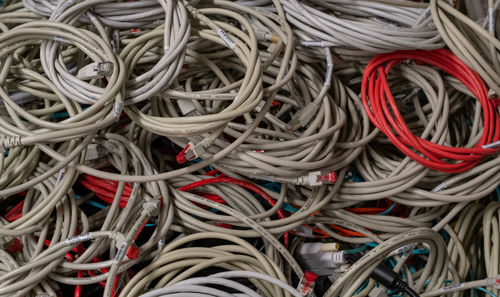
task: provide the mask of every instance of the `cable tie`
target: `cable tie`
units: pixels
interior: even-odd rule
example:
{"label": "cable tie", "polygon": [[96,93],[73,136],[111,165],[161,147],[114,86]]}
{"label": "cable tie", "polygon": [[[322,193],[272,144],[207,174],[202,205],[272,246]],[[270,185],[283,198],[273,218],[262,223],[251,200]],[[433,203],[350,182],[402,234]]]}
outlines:
{"label": "cable tie", "polygon": [[484,145],[481,147],[484,149],[496,149],[500,147],[500,140],[498,141]]}

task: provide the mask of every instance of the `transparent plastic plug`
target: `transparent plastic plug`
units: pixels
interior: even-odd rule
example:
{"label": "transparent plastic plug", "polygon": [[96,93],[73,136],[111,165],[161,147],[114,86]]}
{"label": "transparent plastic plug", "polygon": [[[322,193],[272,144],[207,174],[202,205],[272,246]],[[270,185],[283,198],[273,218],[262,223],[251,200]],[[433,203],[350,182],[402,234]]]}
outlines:
{"label": "transparent plastic plug", "polygon": [[297,288],[297,289],[301,295],[307,297],[311,296],[314,291],[315,284],[317,279],[317,275],[311,272],[306,270]]}
{"label": "transparent plastic plug", "polygon": [[113,71],[113,63],[108,61],[106,62],[95,62],[88,65],[84,67],[79,70],[77,75],[78,79],[85,80],[96,79],[111,75]]}
{"label": "transparent plastic plug", "polygon": [[334,184],[337,180],[337,173],[333,171],[329,172],[321,172],[321,174],[320,175],[316,175],[316,182],[320,182],[322,184]]}
{"label": "transparent plastic plug", "polygon": [[316,114],[318,110],[319,109],[317,105],[313,103],[310,103],[296,113],[294,117],[289,121],[285,127],[287,131],[294,131],[308,124],[311,120]]}
{"label": "transparent plastic plug", "polygon": [[187,146],[184,149],[184,150],[179,153],[176,157],[178,164],[182,164],[188,161],[194,160],[195,159],[201,156],[205,151],[202,145],[201,144],[195,145],[191,142],[189,142]]}
{"label": "transparent plastic plug", "polygon": [[297,252],[302,262],[308,270],[318,275],[326,276],[332,274],[335,269],[346,263],[344,257],[345,251],[338,251],[339,247],[338,243],[327,243],[313,242],[311,243],[303,243],[298,247]]}
{"label": "transparent plastic plug", "polygon": [[300,177],[297,180],[297,184],[301,185],[314,186],[319,186],[327,184],[334,184],[337,180],[337,173],[333,171],[313,171],[308,174],[308,175]]}

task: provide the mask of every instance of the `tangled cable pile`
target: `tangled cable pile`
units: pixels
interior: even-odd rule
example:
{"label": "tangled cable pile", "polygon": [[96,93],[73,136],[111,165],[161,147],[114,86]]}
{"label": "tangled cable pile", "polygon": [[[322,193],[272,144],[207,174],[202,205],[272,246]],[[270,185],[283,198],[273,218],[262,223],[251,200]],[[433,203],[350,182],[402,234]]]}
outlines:
{"label": "tangled cable pile", "polygon": [[471,1],[349,0],[210,0],[65,1],[7,0],[0,10],[0,296],[178,296],[279,296],[423,296],[498,296],[500,292],[500,98],[500,32],[495,25],[500,1]]}

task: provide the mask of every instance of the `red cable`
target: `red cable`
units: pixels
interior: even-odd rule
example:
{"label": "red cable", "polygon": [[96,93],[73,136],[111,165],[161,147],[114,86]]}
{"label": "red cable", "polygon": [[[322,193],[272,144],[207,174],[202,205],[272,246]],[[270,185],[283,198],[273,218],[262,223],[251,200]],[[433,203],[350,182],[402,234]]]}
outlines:
{"label": "red cable", "polygon": [[[74,297],[80,297],[81,295],[82,290],[82,286],[81,285],[77,285],[75,286]],[[79,278],[83,278],[83,271],[79,270],[77,273],[77,277]]]}
{"label": "red cable", "polygon": [[8,212],[4,215],[5,219],[9,222],[12,222],[18,219],[22,216],[22,209],[24,204],[24,200],[23,200],[15,206]]}
{"label": "red cable", "polygon": [[[451,173],[458,173],[466,171],[474,167],[487,155],[496,153],[499,149],[484,149],[482,146],[500,140],[500,132],[499,117],[494,102],[489,99],[487,88],[480,76],[469,68],[450,51],[443,49],[429,51],[418,50],[406,51],[399,51],[388,54],[380,54],[371,60],[364,72],[361,88],[361,96],[364,108],[371,121],[381,132],[385,134],[400,151],[425,167],[439,171]],[[474,148],[450,147],[434,143],[414,135],[406,125],[393,97],[387,81],[387,76],[393,66],[400,64],[407,60],[413,60],[435,66],[445,71],[463,83],[480,102],[482,107],[484,128],[482,136]],[[452,159],[451,163],[444,161]]]}

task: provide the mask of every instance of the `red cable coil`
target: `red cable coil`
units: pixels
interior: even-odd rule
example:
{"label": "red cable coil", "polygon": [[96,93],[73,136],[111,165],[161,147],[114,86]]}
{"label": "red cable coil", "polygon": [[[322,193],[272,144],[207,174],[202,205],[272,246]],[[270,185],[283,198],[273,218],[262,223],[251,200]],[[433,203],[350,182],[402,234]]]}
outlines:
{"label": "red cable coil", "polygon": [[[400,151],[425,167],[442,172],[459,173],[469,170],[479,163],[487,155],[496,153],[499,149],[486,149],[482,146],[498,141],[500,137],[499,117],[496,104],[493,100],[489,100],[488,91],[481,77],[469,68],[450,51],[443,49],[428,51],[421,50],[403,51],[397,51],[393,53],[378,55],[370,61],[364,72],[361,88],[361,96],[364,108],[370,120],[381,132],[385,134]],[[412,134],[410,130],[406,125],[398,109],[394,98],[391,93],[387,80],[387,76],[392,67],[408,60],[413,60],[435,66],[445,71],[456,78],[465,85],[480,102],[482,107],[484,128],[482,136],[474,148],[451,147],[440,145],[421,138]],[[459,161],[454,163],[448,163],[442,159]]]}

